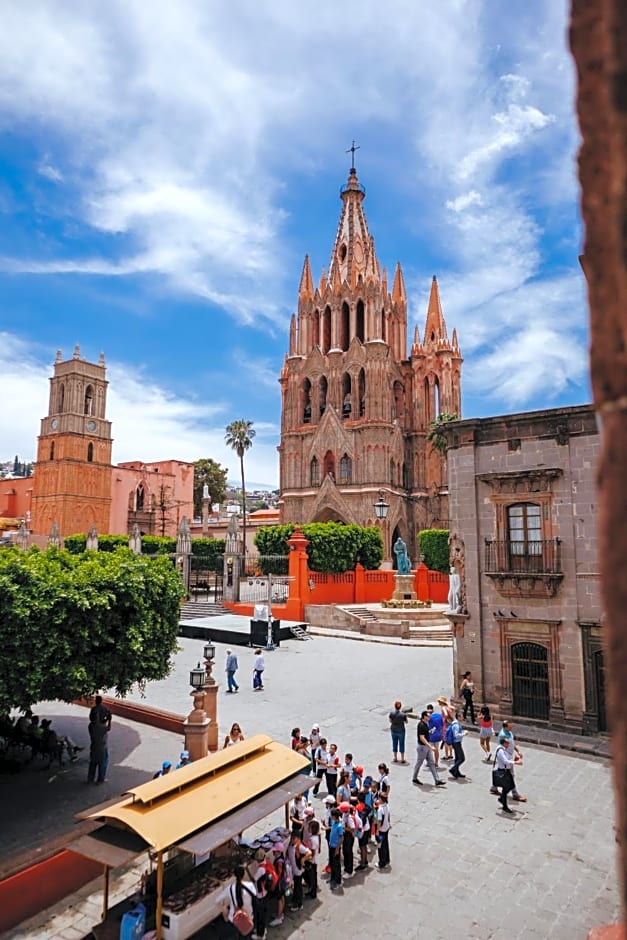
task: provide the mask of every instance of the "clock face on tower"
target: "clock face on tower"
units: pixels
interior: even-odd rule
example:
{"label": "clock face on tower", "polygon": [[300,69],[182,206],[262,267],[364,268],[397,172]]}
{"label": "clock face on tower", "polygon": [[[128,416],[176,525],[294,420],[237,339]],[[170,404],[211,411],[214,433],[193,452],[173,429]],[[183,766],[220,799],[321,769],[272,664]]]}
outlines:
{"label": "clock face on tower", "polygon": [[51,426],[52,430],[56,430],[58,426],[58,421],[55,417],[51,422]]}
{"label": "clock face on tower", "polygon": [[92,432],[95,431],[96,427],[96,422],[90,419],[87,423],[87,427],[88,431]]}

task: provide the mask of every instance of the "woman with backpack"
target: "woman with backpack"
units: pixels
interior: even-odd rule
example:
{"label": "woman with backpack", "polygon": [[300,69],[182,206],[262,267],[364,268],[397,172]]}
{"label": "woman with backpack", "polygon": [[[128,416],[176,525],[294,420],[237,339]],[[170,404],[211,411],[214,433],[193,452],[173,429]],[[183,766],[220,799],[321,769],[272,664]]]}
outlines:
{"label": "woman with backpack", "polygon": [[257,893],[255,885],[250,881],[245,880],[246,871],[243,866],[239,865],[234,868],[235,881],[230,885],[225,905],[222,912],[225,923],[220,932],[220,936],[225,938],[252,935],[255,927],[255,908]]}
{"label": "woman with backpack", "polygon": [[269,894],[270,902],[276,903],[276,913],[273,919],[269,922],[268,926],[279,926],[284,922],[285,893],[288,889],[291,893],[291,885],[293,880],[291,877],[291,869],[285,857],[285,846],[281,843],[276,843],[273,848],[274,860],[273,864],[277,875],[277,879],[275,887]]}

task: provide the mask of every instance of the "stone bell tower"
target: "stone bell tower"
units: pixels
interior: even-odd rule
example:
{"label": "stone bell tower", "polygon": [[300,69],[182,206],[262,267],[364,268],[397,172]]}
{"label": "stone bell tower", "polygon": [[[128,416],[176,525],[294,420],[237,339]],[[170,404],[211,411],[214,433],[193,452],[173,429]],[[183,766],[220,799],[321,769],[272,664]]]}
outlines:
{"label": "stone bell tower", "polygon": [[111,506],[112,451],[111,422],[106,419],[106,398],[107,386],[104,354],[96,365],[81,358],[79,346],[75,346],[72,358],[64,362],[58,350],[50,385],[49,414],[42,419],[38,445],[32,508],[32,526],[35,533],[47,536],[53,523],[57,522],[61,535],[87,532],[93,524],[100,534],[108,532]]}
{"label": "stone bell tower", "polygon": [[397,263],[390,292],[386,270],[381,269],[364,211],[365,190],[353,165],[341,194],[342,207],[328,272],[323,271],[315,288],[308,255],[305,259],[298,294],[298,310],[291,320],[288,351],[281,374],[282,408],[280,455],[281,519],[285,522],[339,521],[367,525],[376,525],[374,506],[382,489],[389,509],[383,530],[386,558],[392,558],[391,546],[398,535],[403,536],[414,559],[417,530],[448,523],[448,499],[445,459],[426,442],[429,422],[443,412],[461,415],[461,355],[455,329],[449,341],[435,276],[432,283],[423,341],[416,326],[409,356],[407,350],[407,297],[401,265]]}

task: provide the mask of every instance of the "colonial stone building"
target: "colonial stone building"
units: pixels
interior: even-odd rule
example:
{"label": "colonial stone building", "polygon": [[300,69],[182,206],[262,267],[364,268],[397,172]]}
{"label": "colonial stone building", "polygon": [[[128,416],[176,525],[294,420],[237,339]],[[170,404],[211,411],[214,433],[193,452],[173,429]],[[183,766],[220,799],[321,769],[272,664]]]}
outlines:
{"label": "colonial stone building", "polygon": [[64,361],[59,350],[50,382],[48,413],[42,420],[37,452],[37,460],[33,476],[26,479],[12,479],[0,482],[0,517],[23,518],[27,527],[41,544],[45,544],[54,522],[62,536],[88,532],[93,525],[99,534],[127,534],[136,522],[143,534],[176,536],[181,517],[193,518],[193,463],[173,460],[151,462],[135,461],[115,465],[111,464],[112,448],[111,423],[106,416],[107,383],[104,356],[96,364],[85,361],[76,345],[72,358]]}
{"label": "colonial stone building", "polygon": [[456,422],[447,429],[452,562],[461,576],[461,595],[458,612],[450,615],[455,625],[454,665],[457,681],[466,670],[471,670],[480,692],[476,697],[500,714],[578,731],[593,732],[607,729],[597,546],[595,476],[600,444],[593,406],[580,406]]}
{"label": "colonial stone building", "polygon": [[288,352],[281,375],[282,415],[280,454],[281,519],[286,522],[338,521],[368,525],[376,524],[374,505],[381,491],[389,509],[383,528],[387,559],[396,536],[402,536],[415,559],[415,532],[431,525],[446,525],[448,516],[445,459],[425,441],[430,421],[442,413],[461,414],[461,356],[455,329],[450,340],[440,302],[437,279],[433,278],[422,342],[416,326],[409,356],[407,350],[407,297],[400,263],[396,268],[390,292],[385,269],[380,266],[363,208],[365,192],[353,167],[341,192],[342,207],[329,268],[314,287],[309,257],[305,257],[298,297],[298,313],[292,317]]}

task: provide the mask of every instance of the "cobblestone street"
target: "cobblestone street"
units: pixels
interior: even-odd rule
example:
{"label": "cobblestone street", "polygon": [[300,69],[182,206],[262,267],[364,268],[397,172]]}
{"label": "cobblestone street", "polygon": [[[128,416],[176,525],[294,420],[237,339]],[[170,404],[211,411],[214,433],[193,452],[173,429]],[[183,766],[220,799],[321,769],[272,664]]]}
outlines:
{"label": "cobblestone street", "polygon": [[[554,940],[584,940],[590,927],[615,920],[618,915],[613,819],[614,807],[608,761],[524,744],[524,764],[517,772],[517,783],[529,802],[513,805],[514,815],[506,817],[489,791],[490,767],[483,763],[476,734],[466,735],[466,780],[455,781],[443,772],[448,787],[435,790],[423,768],[421,789],[410,784],[417,725],[409,722],[408,766],[391,765],[392,869],[381,874],[372,867],[355,875],[336,895],[323,883],[317,902],[306,902],[304,911],[286,916],[285,923],[268,935],[277,939],[331,935],[378,940],[382,937],[439,938]],[[347,749],[370,771],[391,758],[387,714],[395,697],[417,709],[451,691],[451,650],[410,648],[318,637],[310,642],[291,641],[268,654],[264,692],[251,692],[252,650],[238,648],[240,693],[224,694],[224,647],[218,647],[215,674],[222,687],[219,698],[221,736],[237,719],[247,736],[263,731],[287,743],[292,726],[299,725],[306,734],[315,720],[343,754]],[[7,850],[72,828],[72,813],[93,802],[114,797],[129,785],[150,777],[163,758],[175,759],[181,744],[175,736],[115,718],[111,739],[112,764],[108,782],[96,792],[85,785],[86,757],[57,776],[40,773],[37,792],[18,777],[4,778],[1,817],[5,859]],[[181,713],[189,710],[187,675],[203,651],[201,641],[182,640],[174,671],[167,681],[148,686],[143,702]],[[86,933],[84,911],[76,898],[53,916],[41,916],[10,935],[14,937],[76,939]],[[77,707],[49,703],[38,707],[38,714],[54,716],[57,728],[67,726],[84,745],[87,737],[87,714]]]}

